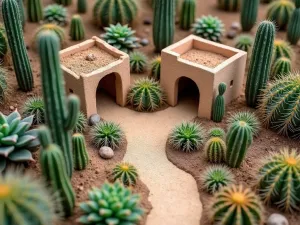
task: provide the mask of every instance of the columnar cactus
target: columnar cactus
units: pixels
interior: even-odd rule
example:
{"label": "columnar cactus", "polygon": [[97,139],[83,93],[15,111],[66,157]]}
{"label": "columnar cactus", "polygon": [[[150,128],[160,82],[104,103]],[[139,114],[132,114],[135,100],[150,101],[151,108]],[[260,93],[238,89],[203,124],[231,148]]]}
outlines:
{"label": "columnar cactus", "polygon": [[237,11],[239,9],[240,1],[241,0],[218,0],[218,6],[219,8],[224,10],[227,11]]}
{"label": "columnar cactus", "polygon": [[89,157],[87,152],[86,147],[85,139],[83,135],[79,133],[75,133],[72,137],[73,154],[74,162],[74,168],[77,170],[84,170],[87,166],[89,161]]}
{"label": "columnar cactus", "polygon": [[246,155],[246,153],[253,140],[252,130],[251,128],[246,122],[242,121],[237,121],[230,126],[227,136],[226,140],[227,148],[226,157],[226,161],[227,165],[233,168],[239,168],[242,163]]}
{"label": "columnar cactus", "polygon": [[16,0],[18,4],[20,16],[21,21],[23,29],[24,29],[26,21],[26,15],[25,13],[23,0]]}
{"label": "columnar cactus", "polygon": [[293,13],[290,21],[289,21],[287,33],[287,37],[290,43],[294,45],[296,45],[298,42],[300,38],[300,8],[296,8]]}
{"label": "columnar cactus", "polygon": [[72,4],[72,0],[55,0],[56,3],[59,4],[66,6],[68,6]]}
{"label": "columnar cactus", "polygon": [[87,0],[77,0],[77,12],[80,13],[86,13],[87,11]]}
{"label": "columnar cactus", "polygon": [[74,15],[72,18],[71,22],[70,33],[71,39],[75,41],[83,40],[85,37],[85,31],[83,22],[80,16],[78,15]]}
{"label": "columnar cactus", "polygon": [[37,28],[37,31],[36,29],[35,34],[33,40],[36,46],[37,44],[38,36],[42,33],[46,31],[51,31],[55,33],[59,39],[60,41],[61,46],[63,46],[65,42],[66,37],[65,32],[65,31],[61,26],[51,23],[46,23]]}
{"label": "columnar cactus", "polygon": [[75,194],[72,187],[70,179],[66,172],[66,168],[64,158],[60,148],[55,144],[53,144],[50,133],[48,128],[42,125],[39,129],[39,139],[42,147],[40,157],[40,163],[43,175],[51,187],[53,192],[58,193],[62,204],[65,218],[72,215],[75,204]]}
{"label": "columnar cactus", "polygon": [[220,163],[224,161],[225,159],[226,149],[226,145],[224,141],[221,138],[217,137],[213,137],[206,142],[204,149],[206,156],[207,160],[212,163]]}
{"label": "columnar cactus", "polygon": [[253,27],[255,24],[257,20],[258,11],[260,0],[244,0],[242,1],[241,14],[241,26],[243,31],[250,31]]}
{"label": "columnar cactus", "polygon": [[18,84],[21,90],[27,92],[32,90],[33,86],[33,78],[32,71],[27,53],[26,47],[24,41],[22,27],[17,3],[13,0],[2,0],[2,13],[6,31],[7,35],[8,42],[11,50],[12,59]]}
{"label": "columnar cactus", "polygon": [[223,96],[226,90],[226,84],[224,83],[220,83],[218,89],[219,93],[214,102],[213,108],[212,119],[215,122],[221,122],[225,113],[225,101],[224,96]]}
{"label": "columnar cactus", "polygon": [[27,12],[28,20],[31,22],[38,22],[42,20],[43,20],[43,9],[42,5],[41,0],[28,0],[27,7]]}
{"label": "columnar cactus", "polygon": [[154,11],[153,30],[153,39],[156,50],[157,51],[159,52],[166,47],[173,43],[175,28],[175,1],[173,0],[156,0],[155,5]]}
{"label": "columnar cactus", "polygon": [[193,24],[195,20],[196,6],[196,1],[194,0],[184,0],[184,3],[183,1],[180,17],[180,27],[185,30],[189,30],[190,29],[192,24]]}
{"label": "columnar cactus", "polygon": [[291,71],[291,60],[285,57],[281,57],[283,58],[279,58],[274,64],[272,69],[272,73],[271,74],[273,79],[278,79],[282,77],[283,76],[287,76]]}
{"label": "columnar cactus", "polygon": [[97,24],[101,27],[107,27],[111,25],[115,25],[119,23],[122,25],[131,24],[135,18],[137,14],[137,4],[136,0],[97,0],[95,4],[93,12],[94,18]]}
{"label": "columnar cactus", "polygon": [[66,100],[65,93],[64,82],[61,69],[60,70],[59,47],[59,40],[55,33],[51,31],[45,31],[39,35],[38,46],[41,64],[41,75],[42,79],[43,95],[45,106],[45,110],[46,124],[50,127],[51,133],[55,143],[60,146],[63,153],[67,170],[67,174],[71,177],[73,168],[73,161],[71,139],[71,134],[76,124],[79,112],[79,101],[77,97],[72,95]]}
{"label": "columnar cactus", "polygon": [[262,89],[265,88],[267,81],[268,81],[271,68],[272,56],[273,46],[275,34],[275,27],[273,23],[269,21],[263,21],[259,26],[257,32],[252,52],[249,70],[247,78],[245,94],[246,98],[247,105],[251,107],[257,107],[258,97],[260,94]]}

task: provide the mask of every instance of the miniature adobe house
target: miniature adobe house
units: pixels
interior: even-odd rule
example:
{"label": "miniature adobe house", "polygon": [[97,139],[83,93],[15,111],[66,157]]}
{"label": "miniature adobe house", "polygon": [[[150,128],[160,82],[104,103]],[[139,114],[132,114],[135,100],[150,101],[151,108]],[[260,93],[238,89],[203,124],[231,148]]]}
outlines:
{"label": "miniature adobe house", "polygon": [[[211,119],[212,108],[215,97],[218,93],[218,85],[222,82],[227,83],[227,89],[224,95],[226,103],[227,104],[236,98],[240,96],[243,85],[246,64],[247,54],[246,52],[233,48],[228,46],[203,39],[194,35],[190,35],[184,39],[162,50],[161,60],[161,84],[167,95],[167,101],[169,105],[174,106],[178,103],[178,85],[180,77],[186,77],[194,81],[198,88],[200,96],[199,100],[198,113],[199,117]],[[219,54],[229,58],[214,68],[210,68],[206,66],[181,58],[180,56],[192,49],[196,49]]]}
{"label": "miniature adobe house", "polygon": [[[61,63],[61,67],[64,73],[65,85],[67,93],[73,93],[79,96],[81,103],[81,109],[88,117],[93,114],[97,113],[96,96],[98,86],[100,82],[104,77],[112,75],[115,77],[113,81],[115,83],[110,82],[106,82],[107,88],[115,88],[116,103],[121,106],[125,106],[126,102],[127,92],[130,86],[130,69],[129,56],[125,53],[119,50],[108,44],[104,41],[97,37],[92,37],[92,39],[83,42],[60,51],[60,58],[65,57],[88,49],[94,46],[96,46],[101,49],[113,56],[119,59],[111,63],[106,66],[101,67],[87,74],[81,73],[82,74],[77,74],[62,64]],[[107,90],[111,92],[115,90]]]}

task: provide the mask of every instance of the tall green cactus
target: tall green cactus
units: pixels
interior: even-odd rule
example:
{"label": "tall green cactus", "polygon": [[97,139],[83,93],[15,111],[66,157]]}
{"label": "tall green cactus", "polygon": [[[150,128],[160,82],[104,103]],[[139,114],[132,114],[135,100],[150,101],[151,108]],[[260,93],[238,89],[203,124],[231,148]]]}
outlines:
{"label": "tall green cactus", "polygon": [[56,3],[59,4],[66,6],[68,6],[72,4],[72,0],[55,0]]}
{"label": "tall green cactus", "polygon": [[74,15],[72,18],[71,22],[70,35],[72,40],[76,41],[83,40],[85,37],[85,31],[83,22],[80,16],[81,15]]}
{"label": "tall green cactus", "polygon": [[72,95],[66,100],[65,93],[64,82],[62,72],[60,68],[59,49],[59,40],[56,34],[51,31],[45,31],[40,34],[38,40],[38,47],[41,65],[41,71],[43,94],[45,106],[45,111],[46,123],[50,128],[53,139],[56,144],[60,146],[63,153],[67,170],[67,174],[71,177],[73,168],[73,159],[72,152],[71,135],[77,121],[79,112],[79,101],[77,97]]}
{"label": "tall green cactus", "polygon": [[225,113],[225,101],[224,96],[223,96],[226,90],[226,84],[224,83],[220,83],[218,88],[219,94],[216,98],[213,107],[212,120],[215,122],[221,122]]}
{"label": "tall green cactus", "polygon": [[273,48],[275,33],[275,27],[273,23],[269,21],[264,21],[260,23],[257,31],[255,40],[252,52],[249,70],[247,78],[245,94],[246,98],[247,105],[251,107],[257,107],[258,96],[260,95],[262,89],[265,88],[267,81],[268,81],[271,68],[272,56]]}
{"label": "tall green cactus", "polygon": [[31,22],[38,22],[42,20],[43,20],[43,9],[42,5],[41,0],[28,0],[27,7],[27,12],[28,20]]}
{"label": "tall green cactus", "polygon": [[87,154],[85,139],[83,135],[79,133],[75,133],[72,137],[73,152],[74,164],[74,168],[77,170],[81,170],[85,169],[88,163],[89,159],[88,152]]}
{"label": "tall green cactus", "polygon": [[184,3],[183,1],[180,17],[180,27],[185,30],[189,30],[190,29],[192,24],[194,23],[195,19],[196,8],[196,4],[195,0],[184,0]]}
{"label": "tall green cactus", "polygon": [[27,53],[26,47],[24,41],[22,29],[21,21],[18,8],[18,5],[15,0],[2,0],[2,13],[8,41],[11,51],[12,58],[16,76],[18,84],[21,90],[26,92],[32,90],[33,86],[33,78],[32,71]]}
{"label": "tall green cactus", "polygon": [[288,40],[291,44],[296,45],[298,42],[300,38],[300,8],[296,8],[298,9],[295,9],[292,15],[291,20],[290,20],[288,25],[287,36]]}
{"label": "tall green cactus", "polygon": [[255,24],[257,20],[258,11],[260,0],[244,0],[242,1],[241,14],[241,22],[242,30],[245,31],[250,31],[253,27]]}
{"label": "tall green cactus", "polygon": [[247,151],[252,142],[253,138],[252,131],[251,127],[245,122],[243,121],[237,121],[230,126],[227,136],[226,140],[227,148],[226,157],[226,161],[227,165],[233,168],[239,168],[244,159]]}
{"label": "tall green cactus", "polygon": [[77,0],[77,12],[80,13],[86,13],[87,11],[87,0]]}
{"label": "tall green cactus", "polygon": [[16,0],[18,4],[20,16],[21,21],[23,29],[24,29],[26,21],[26,16],[24,8],[24,4],[23,0]]}
{"label": "tall green cactus", "polygon": [[48,128],[44,126],[39,128],[39,138],[42,148],[40,156],[40,162],[43,175],[48,182],[52,189],[53,193],[58,193],[63,206],[64,216],[68,217],[72,215],[75,204],[75,194],[73,189],[71,183],[70,179],[67,174],[63,155],[60,148],[55,144],[53,144],[50,133]]}
{"label": "tall green cactus", "polygon": [[175,1],[173,0],[156,0],[155,3],[154,13],[153,30],[153,39],[155,47],[158,52],[173,43],[175,27]]}

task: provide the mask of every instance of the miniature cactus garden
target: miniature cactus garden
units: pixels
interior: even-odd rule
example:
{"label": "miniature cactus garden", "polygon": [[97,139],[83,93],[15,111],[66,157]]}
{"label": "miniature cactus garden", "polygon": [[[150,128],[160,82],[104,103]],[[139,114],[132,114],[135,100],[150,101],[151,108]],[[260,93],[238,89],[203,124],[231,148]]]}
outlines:
{"label": "miniature cactus garden", "polygon": [[204,2],[193,0],[0,0],[0,225],[223,225],[298,225],[300,218],[300,61],[300,0],[216,0]]}

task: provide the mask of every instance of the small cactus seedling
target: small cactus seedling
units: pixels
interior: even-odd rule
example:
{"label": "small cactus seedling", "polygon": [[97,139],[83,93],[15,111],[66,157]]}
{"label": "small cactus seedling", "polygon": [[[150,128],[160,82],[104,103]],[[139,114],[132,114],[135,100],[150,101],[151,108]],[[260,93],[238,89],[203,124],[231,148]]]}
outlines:
{"label": "small cactus seedling", "polygon": [[204,149],[207,160],[212,163],[220,163],[224,161],[225,160],[226,148],[226,143],[221,138],[217,137],[212,137],[214,138],[210,138],[206,143]]}
{"label": "small cactus seedling", "polygon": [[237,48],[246,52],[249,52],[253,45],[254,40],[252,36],[248,35],[241,35],[237,37],[236,40],[235,44],[235,48]]}
{"label": "small cactus seedling", "polygon": [[47,23],[54,23],[58,25],[62,26],[66,25],[67,21],[67,9],[62,6],[63,5],[54,4],[52,5],[48,5],[44,10],[44,21]]}
{"label": "small cactus seedling", "polygon": [[260,2],[260,0],[244,0],[242,1],[241,14],[241,22],[242,30],[245,31],[250,31],[253,27],[255,24],[257,20],[258,11]]}
{"label": "small cactus seedling", "polygon": [[43,9],[41,0],[28,0],[27,7],[27,12],[28,20],[31,22],[38,22],[42,20],[43,20]]}
{"label": "small cactus seedling", "polygon": [[275,62],[272,69],[271,78],[276,79],[280,79],[281,77],[289,75],[291,71],[291,60],[285,57],[281,57]]}
{"label": "small cactus seedling", "polygon": [[211,128],[208,132],[208,137],[210,138],[217,137],[223,139],[224,139],[226,135],[224,130],[222,128],[216,127],[215,128]]}
{"label": "small cactus seedling", "polygon": [[194,0],[184,0],[182,6],[180,17],[180,25],[181,29],[188,30],[190,29],[192,24],[193,24],[195,20],[196,6],[196,1]]}
{"label": "small cactus seedling", "polygon": [[29,97],[25,102],[23,108],[23,116],[27,117],[29,116],[33,116],[33,123],[34,125],[43,124],[45,123],[45,110],[43,98],[39,97]]}
{"label": "small cactus seedling", "polygon": [[83,170],[87,167],[89,160],[89,158],[86,147],[85,139],[83,135],[79,133],[75,133],[72,137],[73,155],[74,166],[75,170]]}
{"label": "small cactus seedling", "polygon": [[290,21],[289,21],[287,34],[287,38],[292,45],[296,45],[298,42],[300,38],[300,8],[296,8],[293,13]]}
{"label": "small cactus seedling", "polygon": [[273,54],[274,62],[280,58],[283,57],[285,57],[291,60],[293,55],[293,50],[289,43],[285,41],[280,39],[276,39],[274,42],[274,50]]}
{"label": "small cactus seedling", "polygon": [[160,80],[161,66],[161,56],[158,56],[154,58],[151,63],[151,71],[150,78],[154,79],[154,80],[158,81]]}
{"label": "small cactus seedling", "polygon": [[223,96],[226,90],[226,84],[224,83],[220,83],[218,89],[219,93],[215,100],[213,107],[212,120],[215,122],[221,122],[225,113],[225,101],[224,96]]}
{"label": "small cactus seedling", "polygon": [[37,41],[40,34],[46,31],[52,31],[56,34],[60,41],[60,45],[63,46],[65,42],[66,38],[65,32],[63,28],[61,26],[51,23],[47,23],[49,24],[44,24],[37,28],[36,32],[35,30],[34,41],[35,45],[37,45]]}
{"label": "small cactus seedling", "polygon": [[137,51],[133,51],[135,52],[130,53],[130,66],[131,72],[136,73],[142,73],[146,71],[147,67],[148,58],[147,57],[144,53]]}
{"label": "small cactus seedling", "polygon": [[116,165],[112,172],[112,174],[114,181],[116,181],[118,180],[126,186],[133,186],[135,185],[137,181],[138,175],[137,169],[131,164],[124,162],[123,162]]}
{"label": "small cactus seedling", "polygon": [[72,18],[71,22],[70,33],[71,39],[75,41],[83,40],[85,37],[85,31],[83,22],[80,16],[78,15],[74,15]]}
{"label": "small cactus seedling", "polygon": [[240,1],[241,0],[218,0],[218,7],[223,10],[228,11],[237,11],[239,9]]}
{"label": "small cactus seedling", "polygon": [[1,106],[4,102],[5,97],[6,97],[8,89],[7,91],[7,87],[8,88],[6,79],[7,75],[7,71],[4,69],[0,67],[0,104]]}

